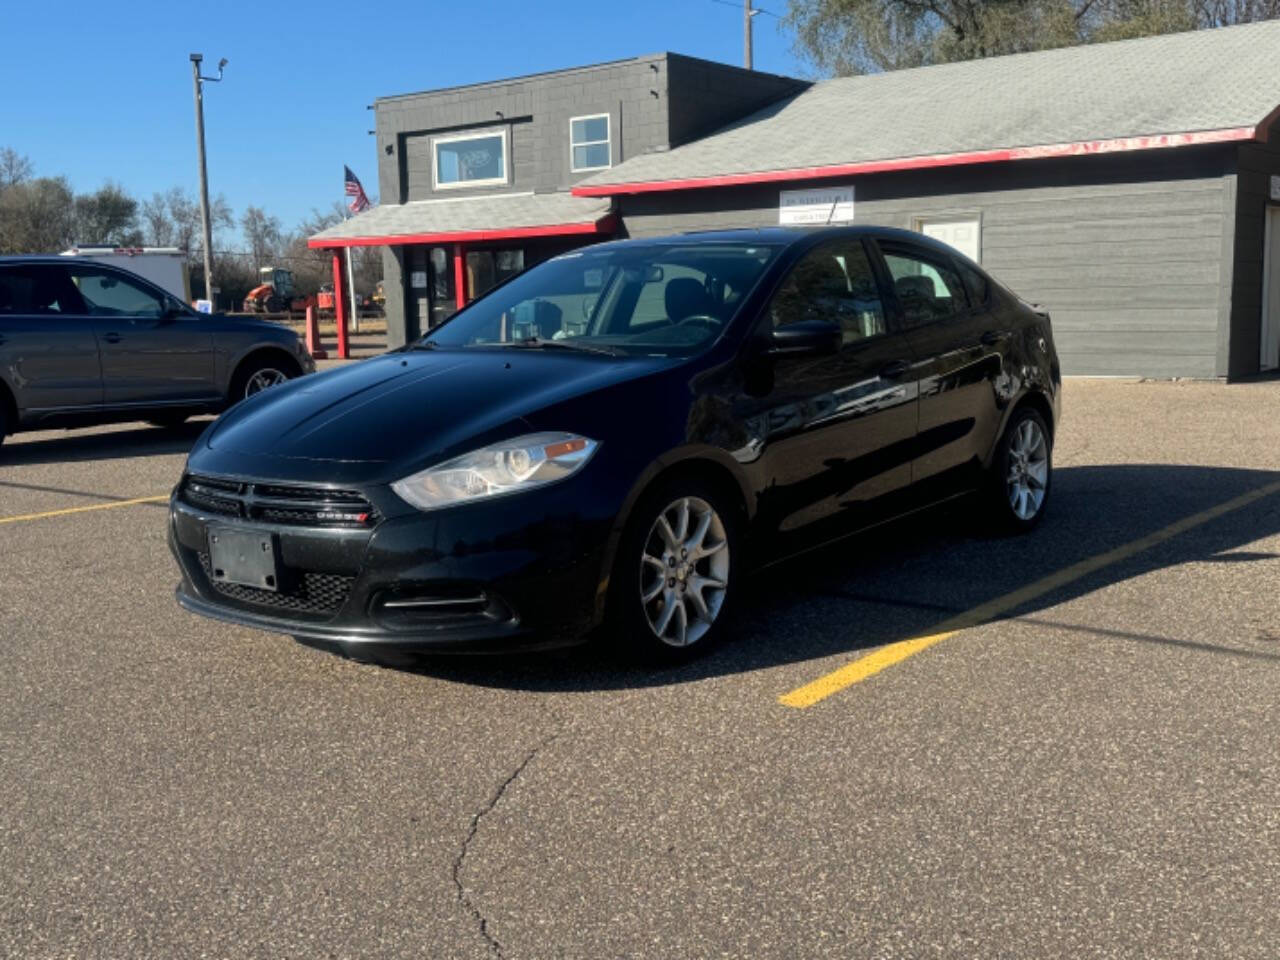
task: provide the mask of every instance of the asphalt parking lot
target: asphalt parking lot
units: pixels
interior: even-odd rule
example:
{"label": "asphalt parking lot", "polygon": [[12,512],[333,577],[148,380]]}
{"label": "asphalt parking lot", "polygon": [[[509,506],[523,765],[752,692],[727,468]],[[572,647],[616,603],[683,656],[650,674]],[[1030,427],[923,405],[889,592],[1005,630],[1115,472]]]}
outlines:
{"label": "asphalt parking lot", "polygon": [[991,538],[964,503],[863,536],[756,575],[728,646],[685,668],[647,672],[618,662],[600,645],[551,655],[429,662],[411,673],[361,665],[283,637],[201,620],[176,607],[163,501],[201,424],[175,434],[136,425],[13,436],[0,452],[0,955],[15,957],[1275,957],[1280,920],[1280,385],[1080,381],[1067,383],[1050,513],[1031,537]]}

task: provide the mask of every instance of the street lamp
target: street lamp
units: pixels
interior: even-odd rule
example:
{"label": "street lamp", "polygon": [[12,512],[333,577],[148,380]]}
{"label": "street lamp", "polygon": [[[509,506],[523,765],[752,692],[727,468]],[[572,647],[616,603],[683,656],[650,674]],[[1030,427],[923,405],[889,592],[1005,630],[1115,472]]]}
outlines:
{"label": "street lamp", "polygon": [[201,76],[200,67],[203,57],[201,53],[192,53],[189,58],[192,64],[200,176],[200,191],[202,226],[205,291],[205,299],[210,301],[212,310],[211,227],[209,208],[203,113],[202,86],[203,82],[220,82],[223,77],[223,71],[229,60],[222,58],[218,64],[218,76]]}

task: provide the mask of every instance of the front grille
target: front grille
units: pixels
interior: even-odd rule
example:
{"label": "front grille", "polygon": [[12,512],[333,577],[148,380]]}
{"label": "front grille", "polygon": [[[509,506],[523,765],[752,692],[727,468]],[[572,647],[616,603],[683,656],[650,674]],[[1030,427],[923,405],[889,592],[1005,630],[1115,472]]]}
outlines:
{"label": "front grille", "polygon": [[240,603],[320,617],[333,617],[346,601],[355,580],[354,576],[305,572],[297,574],[291,583],[282,584],[282,590],[271,591],[214,580],[208,552],[199,552],[199,559],[206,578],[216,592]]}
{"label": "front grille", "polygon": [[186,504],[211,513],[274,524],[315,527],[357,529],[373,527],[381,519],[372,504],[359,492],[314,486],[288,485],[245,482],[189,474],[183,481],[180,497]]}

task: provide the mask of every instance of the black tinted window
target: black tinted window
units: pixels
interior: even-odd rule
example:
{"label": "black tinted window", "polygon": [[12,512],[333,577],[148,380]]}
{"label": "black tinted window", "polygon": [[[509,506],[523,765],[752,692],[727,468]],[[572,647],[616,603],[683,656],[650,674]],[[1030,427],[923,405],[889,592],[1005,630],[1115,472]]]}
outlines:
{"label": "black tinted window", "polygon": [[985,305],[990,297],[989,282],[982,273],[962,261],[957,260],[956,264],[969,296],[970,301],[974,306]]}
{"label": "black tinted window", "polygon": [[73,280],[90,313],[94,315],[111,316],[162,317],[165,311],[164,298],[144,287],[113,272],[87,267],[73,267],[70,271]]}
{"label": "black tinted window", "polygon": [[44,265],[0,267],[0,315],[56,315],[80,312],[80,305],[75,290],[60,267]]}
{"label": "black tinted window", "polygon": [[885,313],[870,262],[860,241],[854,239],[823,244],[806,254],[793,269],[776,294],[770,308],[773,325],[779,327],[802,321],[824,321],[840,327],[844,344],[869,338],[886,332]]}
{"label": "black tinted window", "polygon": [[905,324],[910,328],[956,316],[968,308],[968,302],[961,279],[948,260],[919,251],[886,247],[883,251],[886,263],[892,278],[897,298],[903,310]]}

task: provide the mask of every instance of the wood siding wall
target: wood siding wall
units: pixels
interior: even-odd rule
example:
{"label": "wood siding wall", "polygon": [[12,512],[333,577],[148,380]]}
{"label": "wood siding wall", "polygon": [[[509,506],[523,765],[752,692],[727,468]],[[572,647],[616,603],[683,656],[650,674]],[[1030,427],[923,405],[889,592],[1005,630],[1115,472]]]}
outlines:
{"label": "wood siding wall", "polygon": [[[1227,146],[869,176],[856,178],[855,222],[913,229],[920,218],[972,215],[982,219],[982,264],[1019,295],[1050,309],[1065,374],[1210,377],[1227,375],[1228,352],[1237,350],[1236,337],[1226,337],[1234,272],[1234,148]],[[622,197],[619,204],[630,236],[777,224],[779,189],[800,185],[786,183]],[[1252,346],[1256,371],[1257,334]]]}

